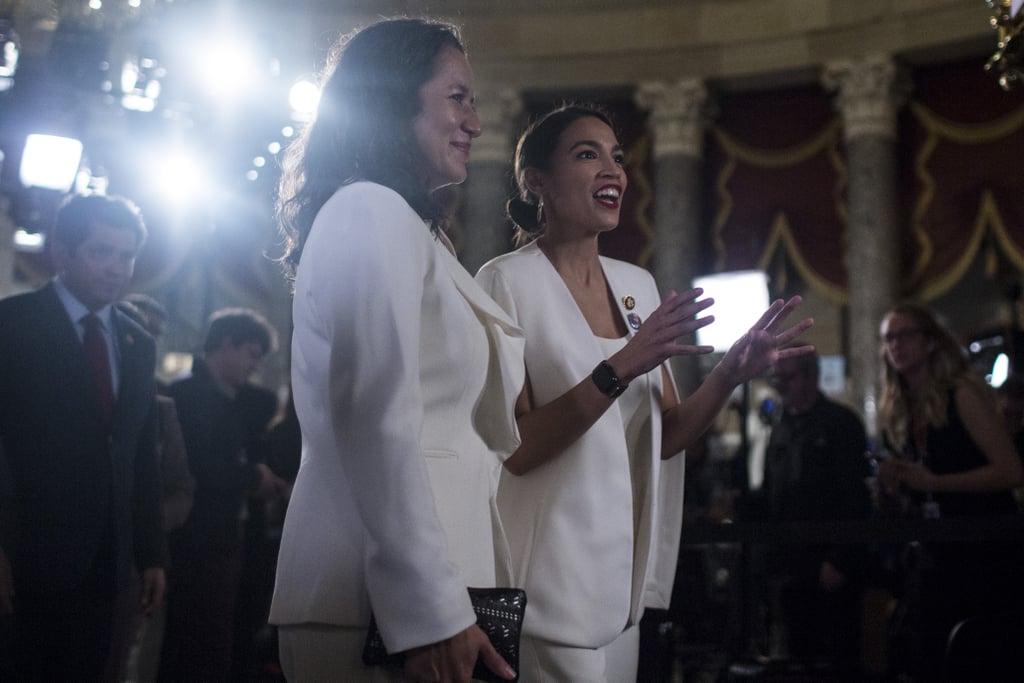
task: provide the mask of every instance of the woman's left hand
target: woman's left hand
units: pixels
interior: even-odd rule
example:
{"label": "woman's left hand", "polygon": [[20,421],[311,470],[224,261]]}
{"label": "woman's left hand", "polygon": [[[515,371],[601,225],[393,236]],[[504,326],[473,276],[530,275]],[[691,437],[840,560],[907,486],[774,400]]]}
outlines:
{"label": "woman's left hand", "polygon": [[813,319],[807,318],[780,332],[782,325],[803,300],[800,296],[795,296],[786,301],[776,300],[749,330],[733,344],[719,363],[720,368],[734,385],[739,385],[761,374],[778,360],[799,355],[813,351],[814,347],[810,345],[787,348],[783,348],[813,325]]}

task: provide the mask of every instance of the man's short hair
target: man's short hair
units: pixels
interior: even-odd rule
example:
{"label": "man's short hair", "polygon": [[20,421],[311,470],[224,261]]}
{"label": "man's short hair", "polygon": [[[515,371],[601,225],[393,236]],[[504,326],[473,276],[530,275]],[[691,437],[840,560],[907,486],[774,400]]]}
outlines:
{"label": "man's short hair", "polygon": [[140,249],[147,236],[147,231],[140,211],[136,205],[126,198],[117,196],[91,195],[74,195],[64,202],[58,212],[53,233],[54,239],[62,244],[71,252],[87,240],[96,228],[102,226],[132,231],[136,237],[136,250]]}
{"label": "man's short hair", "polygon": [[264,355],[277,349],[277,332],[262,315],[248,308],[226,308],[215,312],[210,316],[203,352],[209,353],[221,347],[224,339],[228,339],[233,346],[239,346],[248,343],[256,343],[260,345]]}

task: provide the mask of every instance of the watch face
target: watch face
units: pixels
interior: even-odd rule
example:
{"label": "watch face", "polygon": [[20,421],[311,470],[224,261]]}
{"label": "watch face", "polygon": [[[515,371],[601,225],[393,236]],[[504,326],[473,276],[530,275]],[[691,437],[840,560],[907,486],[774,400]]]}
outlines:
{"label": "watch face", "polygon": [[593,380],[600,391],[607,396],[612,396],[616,395],[620,388],[619,383],[611,367],[606,363],[602,362],[595,369],[592,375]]}

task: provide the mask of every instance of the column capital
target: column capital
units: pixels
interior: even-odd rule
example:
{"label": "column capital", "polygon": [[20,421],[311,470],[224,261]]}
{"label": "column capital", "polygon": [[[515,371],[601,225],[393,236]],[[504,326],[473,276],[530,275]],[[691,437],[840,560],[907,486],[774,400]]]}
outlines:
{"label": "column capital", "polygon": [[826,88],[837,92],[835,103],[843,118],[844,137],[847,141],[864,136],[895,138],[896,134],[897,112],[906,100],[910,90],[910,81],[906,74],[888,54],[874,54],[858,60],[839,60],[826,64],[821,80]]}
{"label": "column capital", "polygon": [[483,131],[480,137],[473,142],[472,161],[511,164],[514,146],[515,125],[523,108],[521,97],[515,89],[502,87],[494,88],[482,87],[477,90],[476,99],[477,112]]}
{"label": "column capital", "polygon": [[657,81],[641,83],[634,94],[634,99],[638,106],[650,112],[648,125],[653,134],[653,155],[655,159],[672,155],[678,155],[701,158],[705,126],[710,115],[709,94],[702,80],[695,78],[685,78],[672,83]]}

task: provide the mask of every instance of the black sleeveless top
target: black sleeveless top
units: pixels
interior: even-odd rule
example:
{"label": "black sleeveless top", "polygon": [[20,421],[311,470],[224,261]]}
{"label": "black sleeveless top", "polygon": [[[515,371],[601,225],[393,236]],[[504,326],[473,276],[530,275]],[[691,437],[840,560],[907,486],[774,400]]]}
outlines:
{"label": "black sleeveless top", "polygon": [[[927,432],[927,451],[923,463],[934,473],[940,475],[964,472],[986,465],[988,461],[984,453],[974,441],[960,418],[956,405],[954,388],[948,396],[947,423],[943,428],[928,427]],[[934,492],[931,496],[939,504],[941,516],[992,515],[1012,514],[1016,512],[1016,505],[1011,492],[1007,490],[992,492]],[[907,449],[914,451],[912,442]]]}

